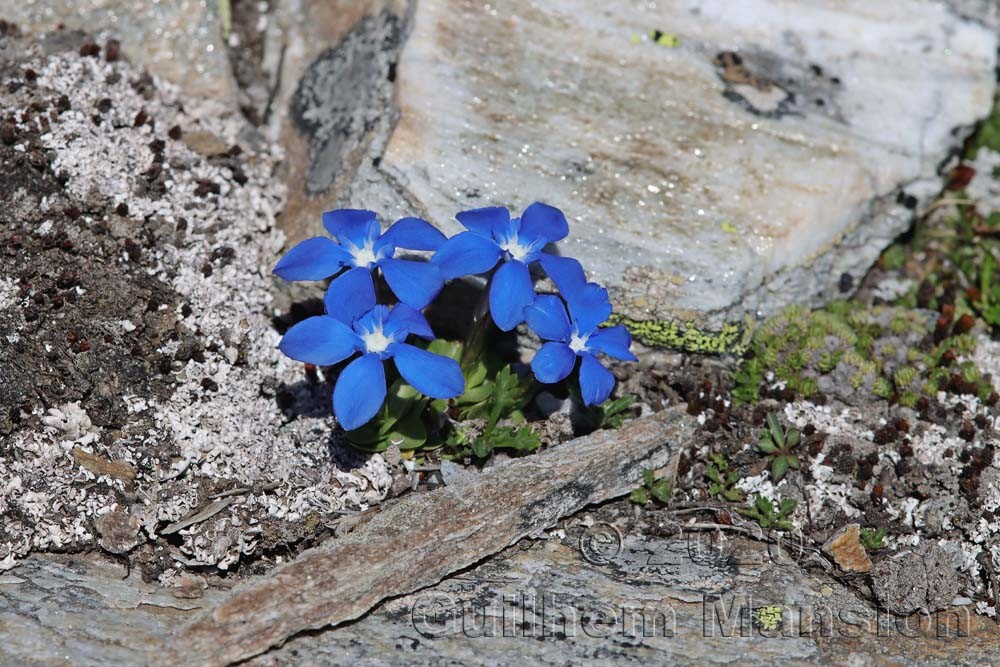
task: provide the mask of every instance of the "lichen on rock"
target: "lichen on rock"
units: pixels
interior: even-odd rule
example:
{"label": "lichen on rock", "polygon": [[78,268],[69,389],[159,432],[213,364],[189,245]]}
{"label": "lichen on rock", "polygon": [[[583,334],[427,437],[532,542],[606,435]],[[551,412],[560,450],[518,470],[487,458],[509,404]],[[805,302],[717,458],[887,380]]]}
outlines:
{"label": "lichen on rock", "polygon": [[[8,567],[31,551],[103,548],[128,555],[155,576],[176,564],[232,568],[245,556],[310,539],[343,512],[365,508],[386,496],[393,480],[382,456],[360,457],[342,447],[329,411],[329,388],[307,379],[300,366],[279,355],[270,269],[285,241],[274,225],[285,195],[273,173],[281,154],[242,119],[212,106],[179,99],[175,90],[105,51],[80,33],[64,32],[7,45],[16,58],[0,62],[6,141],[0,143],[0,192],[7,203],[0,215],[0,396],[3,400],[0,457],[0,563]],[[178,530],[168,541],[161,531],[202,511],[221,495],[231,500],[221,510]],[[194,141],[199,135],[215,137],[216,151]],[[135,545],[126,534],[135,521]]]}

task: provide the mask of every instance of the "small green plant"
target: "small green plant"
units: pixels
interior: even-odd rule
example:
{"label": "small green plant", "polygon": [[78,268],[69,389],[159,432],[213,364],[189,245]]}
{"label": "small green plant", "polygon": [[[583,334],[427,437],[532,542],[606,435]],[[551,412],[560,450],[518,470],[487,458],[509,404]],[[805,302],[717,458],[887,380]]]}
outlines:
{"label": "small green plant", "polygon": [[672,488],[670,483],[666,478],[655,479],[655,470],[649,469],[642,470],[643,484],[632,492],[629,497],[632,502],[640,505],[644,505],[653,500],[663,505],[667,505],[670,501],[672,493]]}
{"label": "small green plant", "polygon": [[346,431],[347,438],[355,446],[366,451],[383,452],[393,445],[397,446],[403,451],[418,449],[427,442],[428,432],[421,416],[430,400],[400,378],[393,382],[387,390],[387,399],[374,418],[359,428]]}
{"label": "small green plant", "polygon": [[774,482],[776,483],[783,479],[789,468],[798,469],[800,464],[799,457],[791,452],[801,443],[801,434],[797,429],[789,428],[786,432],[782,427],[777,416],[772,413],[767,416],[768,425],[758,444],[758,449],[771,459],[771,471]]}
{"label": "small green plant", "polygon": [[996,266],[994,256],[988,250],[983,257],[979,275],[980,281],[979,300],[973,304],[984,321],[991,326],[997,326],[1000,322],[1000,284],[994,283],[994,277]]}
{"label": "small green plant", "polygon": [[859,538],[861,543],[865,550],[869,552],[873,552],[885,547],[885,538],[887,534],[886,530],[882,528],[875,529],[869,528],[861,528]]}
{"label": "small green plant", "polygon": [[718,497],[730,502],[741,502],[745,499],[743,492],[736,484],[740,478],[739,471],[729,468],[729,464],[723,455],[714,453],[711,457],[711,463],[707,464],[705,475],[710,481],[708,488],[708,496]]}
{"label": "small green plant", "polygon": [[776,509],[772,500],[764,496],[758,495],[751,506],[738,509],[739,514],[757,522],[763,530],[775,529],[787,531],[793,529],[793,524],[790,518],[797,505],[797,501],[790,498],[782,499]]}
{"label": "small green plant", "polygon": [[[529,453],[540,447],[540,435],[526,423],[522,409],[534,393],[532,383],[518,377],[510,367],[488,356],[462,367],[466,382],[466,392],[452,401],[461,420],[485,420],[485,427],[480,430],[459,427],[447,438],[445,457],[450,458],[463,458],[469,456],[480,460],[488,458],[495,449],[506,449],[521,453]],[[462,345],[438,339],[432,342],[428,350],[458,360],[462,358]],[[448,409],[448,401],[436,401],[431,405],[442,412]],[[515,424],[499,426],[502,420],[507,420]]]}

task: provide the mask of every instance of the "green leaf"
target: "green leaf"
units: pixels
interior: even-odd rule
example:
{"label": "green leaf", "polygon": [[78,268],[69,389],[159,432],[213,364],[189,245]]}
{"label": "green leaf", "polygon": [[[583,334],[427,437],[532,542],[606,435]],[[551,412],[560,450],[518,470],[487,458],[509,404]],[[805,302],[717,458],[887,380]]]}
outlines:
{"label": "green leaf", "polygon": [[493,392],[493,383],[487,381],[475,386],[470,387],[460,396],[456,399],[457,405],[473,405],[485,401],[490,398]]}
{"label": "green leaf", "polygon": [[790,516],[794,511],[797,506],[797,500],[790,498],[785,498],[780,503],[779,516],[784,517]]}
{"label": "green leaf", "polygon": [[762,438],[758,444],[758,449],[763,452],[768,454],[772,454],[776,452],[777,448],[770,438],[766,436]]}
{"label": "green leaf", "polygon": [[774,506],[771,500],[764,496],[757,496],[754,505],[755,509],[763,516],[773,516],[774,512]]}
{"label": "green leaf", "polygon": [[723,493],[723,497],[727,500],[731,502],[742,502],[744,498],[743,491],[738,488],[734,487],[728,489]]}
{"label": "green leaf", "polygon": [[642,476],[644,487],[651,488],[655,480],[655,471],[652,469],[646,468],[642,470]]}
{"label": "green leaf", "polygon": [[479,436],[471,443],[471,449],[474,456],[479,459],[486,459],[492,452],[493,445],[489,438],[484,436]]}
{"label": "green leaf", "polygon": [[397,423],[395,429],[386,438],[389,444],[398,446],[403,451],[415,449],[423,445],[427,440],[427,430],[421,418],[421,411],[413,411]]}
{"label": "green leaf", "polygon": [[799,469],[800,465],[800,461],[797,455],[791,455],[786,457],[785,457],[790,467],[795,469]]}
{"label": "green leaf", "polygon": [[372,449],[382,440],[384,436],[381,432],[381,423],[374,420],[356,429],[346,431],[346,437],[352,444],[358,446],[363,449]]}
{"label": "green leaf", "polygon": [[665,505],[670,503],[672,492],[671,485],[664,480],[658,480],[653,486],[651,490],[653,496],[656,500]]}
{"label": "green leaf", "polygon": [[776,414],[770,412],[767,416],[767,420],[772,439],[779,448],[784,445],[784,434],[779,420]]}
{"label": "green leaf", "polygon": [[785,475],[789,466],[788,458],[784,456],[778,456],[773,459],[772,464],[772,475],[775,483],[779,482]]}
{"label": "green leaf", "polygon": [[710,465],[706,469],[705,475],[709,479],[717,484],[721,484],[722,480],[721,475],[715,466]]}
{"label": "green leaf", "polygon": [[484,383],[487,377],[488,369],[485,363],[480,361],[475,363],[469,371],[469,372],[465,374],[467,387],[476,387]]}
{"label": "green leaf", "polygon": [[644,505],[649,502],[649,495],[645,488],[640,487],[636,489],[630,494],[629,498],[632,502],[637,504]]}
{"label": "green leaf", "polygon": [[431,341],[426,347],[427,351],[454,359],[456,361],[460,359],[462,351],[462,344],[438,338]]}
{"label": "green leaf", "polygon": [[790,450],[798,444],[800,440],[801,435],[799,431],[795,429],[790,429],[786,435],[786,449]]}

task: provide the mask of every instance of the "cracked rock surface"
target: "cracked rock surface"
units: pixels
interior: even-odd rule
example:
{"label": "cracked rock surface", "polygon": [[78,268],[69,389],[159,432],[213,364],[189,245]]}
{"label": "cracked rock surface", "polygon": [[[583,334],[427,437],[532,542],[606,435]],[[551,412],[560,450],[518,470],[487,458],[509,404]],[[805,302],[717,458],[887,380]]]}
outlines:
{"label": "cracked rock surface", "polygon": [[[512,0],[484,4],[452,0],[426,0],[416,4],[394,72],[397,121],[374,168],[362,163],[352,184],[332,186],[325,200],[368,207],[386,182],[396,194],[383,213],[394,218],[419,212],[451,233],[459,228],[452,215],[465,208],[501,204],[519,209],[539,198],[565,209],[572,234],[562,248],[613,288],[620,311],[635,320],[692,319],[714,326],[750,314],[768,314],[789,303],[818,303],[838,295],[848,276],[857,278],[940,188],[939,165],[991,106],[997,38],[993,3],[906,0],[804,4],[782,0],[714,1],[675,0],[622,6],[617,12],[598,0],[562,0],[543,4]],[[283,221],[292,237],[310,236],[314,221],[293,212]],[[308,171],[318,174],[341,159],[324,151],[311,151]],[[670,39],[653,41],[649,31],[666,31]],[[316,180],[292,186],[316,188]]]}

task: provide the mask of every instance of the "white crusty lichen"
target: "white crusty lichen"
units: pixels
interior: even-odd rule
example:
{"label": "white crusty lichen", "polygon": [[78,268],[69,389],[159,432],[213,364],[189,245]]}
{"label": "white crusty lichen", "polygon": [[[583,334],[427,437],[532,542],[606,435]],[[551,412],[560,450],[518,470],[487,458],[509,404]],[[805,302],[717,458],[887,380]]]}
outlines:
{"label": "white crusty lichen", "polygon": [[[174,559],[189,565],[229,568],[271,536],[317,516],[333,520],[340,512],[365,509],[386,497],[393,479],[381,455],[362,457],[345,450],[330,413],[328,387],[304,382],[301,366],[277,352],[279,336],[272,326],[272,268],[285,242],[275,225],[285,194],[274,172],[280,151],[257,136],[238,115],[226,115],[185,100],[183,110],[162,81],[144,95],[131,85],[141,74],[126,62],[110,63],[68,52],[29,63],[38,74],[37,86],[68,96],[71,108],[54,120],[41,139],[53,157],[53,171],[69,175],[65,187],[74,196],[128,205],[129,215],[100,220],[82,217],[89,224],[130,225],[125,233],[136,236],[147,220],[174,226],[184,219],[184,234],[159,236],[147,272],[171,286],[178,296],[177,319],[196,336],[204,353],[182,364],[173,363],[174,389],[167,399],[120,395],[131,424],[148,424],[147,430],[108,439],[74,403],[35,416],[44,426],[40,431],[15,433],[8,455],[0,453],[0,569],[33,551],[93,545],[92,519],[113,509],[135,514],[147,539],[156,541],[165,525],[196,513],[212,502],[205,491],[237,491],[222,512],[177,531],[184,541]],[[162,164],[166,192],[148,193],[140,177],[156,160],[150,143],[178,124],[185,139],[164,141]],[[97,476],[72,455],[74,448],[133,468],[134,486],[108,475]],[[199,136],[226,146],[241,145],[239,180],[230,167],[197,153]],[[301,411],[291,418],[279,409],[274,394],[280,389],[290,393]],[[102,123],[94,124],[90,111],[104,98],[112,100]],[[13,297],[13,283],[0,277],[0,308]],[[107,326],[130,331],[131,321],[114,318]],[[196,192],[205,181],[218,185],[218,194]],[[141,111],[156,124],[133,122]],[[225,261],[214,261],[224,247]],[[211,275],[200,269],[211,262]]]}
{"label": "white crusty lichen", "polygon": [[[900,457],[896,451],[873,444],[874,434],[865,424],[871,422],[864,409],[854,407],[838,409],[803,401],[785,405],[784,416],[793,425],[801,428],[810,423],[833,438],[850,438],[856,443],[870,443],[879,456],[870,479],[862,489],[857,488],[853,479],[835,475],[832,467],[825,465],[824,459],[830,445],[809,463],[812,478],[804,487],[813,511],[825,504],[849,517],[859,517],[861,513],[851,502],[851,497],[859,493],[867,496],[878,481],[883,467],[895,465]],[[987,570],[1000,571],[1000,460],[994,458],[992,464],[981,472],[979,487],[980,505],[972,509],[972,525],[957,526],[947,512],[941,516],[939,529],[947,532],[950,538],[937,541],[950,547],[961,562],[959,568],[980,594],[996,595],[1000,592],[986,590]],[[951,435],[943,426],[917,421],[908,435],[915,460],[934,472],[934,482],[945,488],[954,485],[945,499],[939,492],[923,500],[908,497],[893,503],[883,497],[883,509],[904,525],[916,529],[912,535],[889,540],[890,548],[913,546],[920,542],[931,511],[945,500],[960,495],[957,483],[963,464],[955,454],[969,447],[969,443]],[[989,428],[980,430],[981,444],[997,447],[996,422],[976,396],[939,393],[936,400],[960,420],[971,420],[978,415],[988,420]],[[1000,371],[1000,345],[982,338],[975,361],[987,372]],[[976,608],[980,613],[995,615],[997,611],[989,604],[979,603]],[[795,519],[804,519],[804,508],[800,502]]]}

